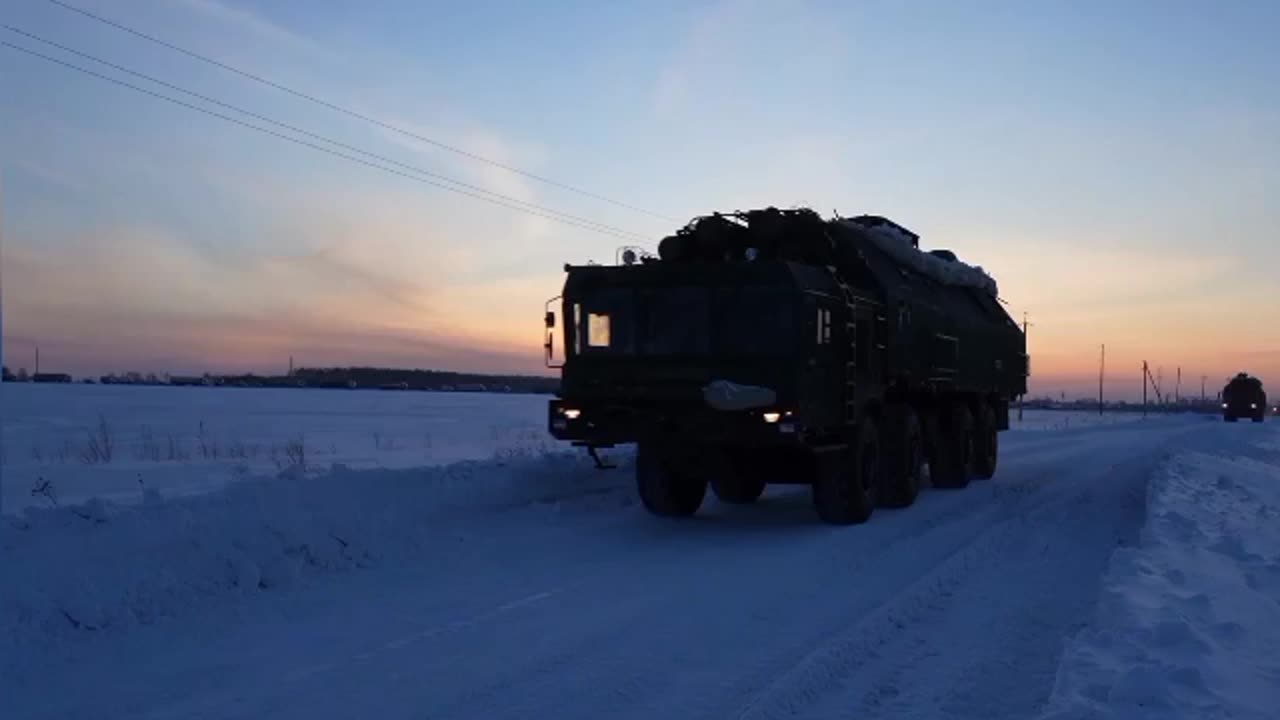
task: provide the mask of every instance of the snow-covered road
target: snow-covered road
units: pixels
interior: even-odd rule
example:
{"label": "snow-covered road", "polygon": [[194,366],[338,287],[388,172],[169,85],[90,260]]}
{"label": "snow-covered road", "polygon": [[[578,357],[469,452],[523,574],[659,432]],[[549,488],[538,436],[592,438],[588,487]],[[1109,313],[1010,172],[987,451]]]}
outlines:
{"label": "snow-covered road", "polygon": [[175,610],[149,599],[167,618],[116,624],[99,633],[29,635],[58,648],[17,663],[8,703],[24,718],[706,718],[1036,718],[1053,690],[1066,641],[1093,621],[1103,579],[1116,549],[1134,546],[1144,525],[1149,480],[1173,453],[1194,450],[1229,455],[1253,452],[1267,428],[1229,426],[1203,418],[1155,418],[1140,423],[1005,436],[998,475],[959,491],[926,491],[909,510],[877,512],[867,525],[838,528],[817,523],[805,489],[773,487],[757,507],[725,507],[710,499],[696,518],[668,522],[646,515],[634,501],[628,469],[598,474],[574,462],[545,484],[536,473],[525,487],[505,482],[393,532],[401,547],[363,568],[306,573],[276,588],[218,596],[212,591]]}

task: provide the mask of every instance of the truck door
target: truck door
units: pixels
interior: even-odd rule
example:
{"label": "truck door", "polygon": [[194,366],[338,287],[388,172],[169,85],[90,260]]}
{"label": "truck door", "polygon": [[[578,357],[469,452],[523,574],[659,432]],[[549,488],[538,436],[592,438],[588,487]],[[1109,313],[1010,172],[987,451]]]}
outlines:
{"label": "truck door", "polygon": [[835,299],[824,295],[808,294],[805,306],[809,319],[805,324],[808,331],[801,336],[808,349],[800,385],[803,390],[806,416],[805,424],[832,427],[840,423],[844,405],[844,361],[846,354],[840,345],[848,342],[847,333],[837,325],[844,323],[846,314]]}

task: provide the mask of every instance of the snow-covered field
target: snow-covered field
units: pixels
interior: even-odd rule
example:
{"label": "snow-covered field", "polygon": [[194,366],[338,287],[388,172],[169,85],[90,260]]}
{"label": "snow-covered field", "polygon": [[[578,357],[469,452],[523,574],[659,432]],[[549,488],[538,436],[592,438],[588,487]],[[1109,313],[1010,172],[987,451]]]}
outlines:
{"label": "snow-covered field", "polygon": [[[82,502],[94,497],[119,503],[139,502],[148,488],[169,496],[208,492],[245,477],[275,474],[296,466],[315,476],[338,464],[354,469],[432,467],[459,461],[534,456],[562,447],[546,433],[547,395],[178,387],[152,387],[9,384],[0,385],[4,442],[0,446],[3,512],[11,514],[33,506]],[[1136,413],[1105,414],[1030,410],[1012,420],[1014,431],[1060,430],[1141,419]]]}
{"label": "snow-covered field", "polygon": [[[583,456],[542,439],[546,397],[373,392],[102,388],[24,388],[4,387],[6,517],[0,524],[0,698],[7,718],[653,717],[1274,718],[1280,693],[1280,425],[1225,425],[1218,417],[1138,417],[1027,411],[1023,422],[1004,436],[998,475],[959,491],[928,490],[905,511],[878,511],[867,525],[837,529],[817,522],[803,487],[775,487],[754,507],[722,507],[710,495],[698,517],[669,523],[646,515],[634,499],[627,453],[616,471],[597,472]],[[225,458],[125,458],[131,425],[177,435],[202,419],[223,443],[284,444],[295,434],[325,438],[331,453],[306,468],[261,458],[238,482],[191,483],[183,476],[225,472]],[[110,423],[120,433],[112,463],[28,459],[22,444],[90,436],[84,428],[115,407]],[[439,437],[432,457],[361,441],[374,431]],[[21,492],[10,492],[14,468],[62,479],[57,508],[20,476]],[[154,477],[123,492],[119,474],[149,467]]]}
{"label": "snow-covered field", "polygon": [[547,396],[456,393],[179,387],[152,387],[10,384],[0,385],[3,408],[3,446],[0,463],[5,479],[2,508],[9,514],[28,506],[51,504],[47,494],[31,495],[32,488],[47,480],[61,502],[83,501],[95,496],[123,503],[139,500],[147,487],[172,495],[209,491],[246,476],[275,473],[299,465],[311,474],[327,471],[335,462],[354,469],[419,467],[468,460],[488,460],[500,455],[538,454],[555,444],[545,430]]}

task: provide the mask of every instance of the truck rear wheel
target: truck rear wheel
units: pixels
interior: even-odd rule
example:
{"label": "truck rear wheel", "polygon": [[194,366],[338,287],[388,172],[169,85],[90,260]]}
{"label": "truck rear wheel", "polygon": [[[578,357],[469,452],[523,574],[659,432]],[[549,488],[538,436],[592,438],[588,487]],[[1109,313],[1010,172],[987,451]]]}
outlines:
{"label": "truck rear wheel", "polygon": [[923,435],[918,415],[911,406],[904,404],[894,404],[887,409],[884,431],[884,444],[882,462],[883,477],[879,498],[881,506],[892,508],[904,508],[913,504],[918,497],[923,465]]}
{"label": "truck rear wheel", "polygon": [[979,419],[976,425],[973,452],[972,468],[974,476],[980,479],[989,479],[994,476],[998,464],[999,438],[995,413],[989,404],[983,403],[981,407]]}
{"label": "truck rear wheel", "polygon": [[831,464],[819,461],[813,484],[813,502],[817,513],[824,522],[839,525],[860,524],[869,519],[875,507],[881,475],[879,438],[877,426],[872,419],[868,418],[859,424],[856,436],[838,463]]}
{"label": "truck rear wheel", "polygon": [[930,475],[933,486],[937,488],[960,489],[967,487],[971,478],[971,468],[974,433],[974,423],[971,411],[963,403],[956,403],[940,413],[930,460]]}
{"label": "truck rear wheel", "polygon": [[668,517],[681,517],[696,514],[704,499],[707,487],[706,478],[698,478],[681,470],[680,464],[665,449],[646,444],[640,444],[636,460],[636,475],[639,494],[643,505],[651,514]]}

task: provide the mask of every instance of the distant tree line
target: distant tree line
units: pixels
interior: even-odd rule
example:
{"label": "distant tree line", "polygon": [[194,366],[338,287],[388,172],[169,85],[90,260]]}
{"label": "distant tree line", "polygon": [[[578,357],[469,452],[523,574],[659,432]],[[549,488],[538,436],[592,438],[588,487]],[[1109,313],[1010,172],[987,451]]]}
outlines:
{"label": "distant tree line", "polygon": [[[555,393],[559,386],[559,378],[522,375],[499,375],[431,370],[364,367],[337,367],[333,368],[300,368],[287,375],[229,374],[206,374],[195,376],[160,376],[135,372],[108,375],[84,381],[106,384],[256,387],[356,388],[367,389],[454,391],[548,394]],[[3,382],[26,382],[35,378],[23,368],[15,375],[4,366]],[[70,375],[51,375],[46,381],[71,382]]]}
{"label": "distant tree line", "polygon": [[290,378],[295,384],[301,381],[311,387],[336,387],[345,385],[366,388],[373,387],[391,389],[439,390],[533,393],[554,393],[559,387],[559,378],[522,375],[500,375],[432,370],[365,367],[346,367],[342,368],[298,368]]}

